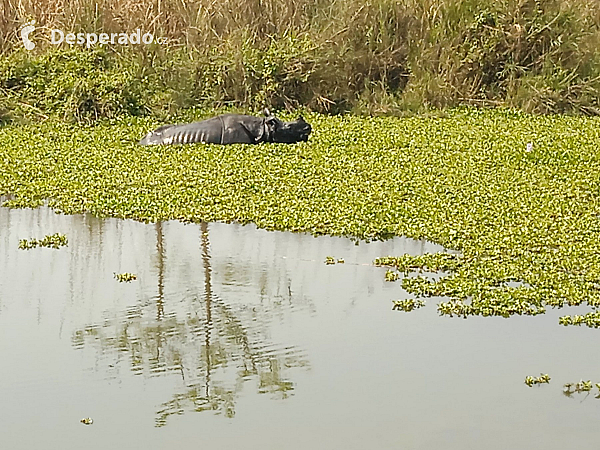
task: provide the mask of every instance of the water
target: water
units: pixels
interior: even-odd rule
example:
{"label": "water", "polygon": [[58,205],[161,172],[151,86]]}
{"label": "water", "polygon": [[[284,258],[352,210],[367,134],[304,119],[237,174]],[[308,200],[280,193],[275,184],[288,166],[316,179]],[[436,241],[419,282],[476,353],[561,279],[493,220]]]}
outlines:
{"label": "water", "polygon": [[[599,364],[595,355],[600,331],[558,326],[558,310],[539,317],[457,319],[437,316],[434,299],[425,308],[409,313],[392,311],[392,300],[407,298],[399,283],[384,282],[385,269],[371,266],[374,257],[443,250],[432,244],[404,239],[356,245],[347,239],[263,231],[254,227],[223,224],[140,223],[113,219],[56,215],[50,209],[16,210],[0,208],[0,444],[5,449],[59,448],[64,449],[146,448],[277,449],[532,449],[597,448],[600,400],[580,395],[568,398],[561,394],[562,384],[584,378],[600,382]],[[68,248],[18,250],[18,241],[57,232],[68,235]],[[523,383],[525,375],[551,374],[551,385],[529,388]],[[133,272],[139,280],[120,284],[113,273]],[[326,255],[345,259],[345,264],[324,265]],[[95,422],[87,427],[78,421],[90,416]]]}

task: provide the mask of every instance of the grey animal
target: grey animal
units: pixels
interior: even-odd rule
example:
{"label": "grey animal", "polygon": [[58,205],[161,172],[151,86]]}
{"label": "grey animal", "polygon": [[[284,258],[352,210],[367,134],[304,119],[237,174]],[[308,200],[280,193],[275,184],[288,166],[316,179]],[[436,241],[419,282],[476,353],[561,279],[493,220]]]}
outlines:
{"label": "grey animal", "polygon": [[171,125],[162,126],[147,134],[138,144],[142,145],[206,143],[217,144],[231,144],[238,143],[255,144],[264,142],[285,143],[295,143],[301,141],[306,141],[313,128],[300,116],[296,121],[288,122],[283,122],[265,109],[263,112],[266,117],[258,117],[235,114],[224,114],[205,120],[189,124]]}

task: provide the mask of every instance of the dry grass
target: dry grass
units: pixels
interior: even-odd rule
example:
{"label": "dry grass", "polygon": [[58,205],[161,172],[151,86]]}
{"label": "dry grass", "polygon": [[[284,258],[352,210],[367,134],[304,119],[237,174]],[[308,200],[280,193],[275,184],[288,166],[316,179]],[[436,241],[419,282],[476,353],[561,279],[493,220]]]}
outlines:
{"label": "dry grass", "polygon": [[402,111],[461,104],[516,106],[534,112],[572,111],[587,114],[599,114],[600,60],[596,50],[600,41],[600,3],[596,0],[378,0],[358,1],[330,0],[246,0],[100,1],[84,0],[64,1],[0,0],[0,54],[7,55],[22,47],[17,32],[27,20],[36,19],[37,56],[49,49],[48,30],[58,28],[65,31],[107,33],[131,32],[138,28],[169,39],[167,46],[117,49],[122,57],[138,58],[147,75],[155,75],[164,87],[172,91],[171,101],[180,107],[201,102],[232,104],[249,107],[267,103],[282,107],[304,105],[316,110],[341,111],[352,109],[373,113],[397,113]]}

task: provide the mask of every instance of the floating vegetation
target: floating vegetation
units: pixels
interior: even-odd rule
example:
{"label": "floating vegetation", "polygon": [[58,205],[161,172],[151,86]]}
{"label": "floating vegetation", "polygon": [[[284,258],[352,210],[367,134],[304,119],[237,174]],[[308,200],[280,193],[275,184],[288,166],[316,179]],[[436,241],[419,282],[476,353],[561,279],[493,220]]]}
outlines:
{"label": "floating vegetation", "polygon": [[566,326],[570,325],[574,325],[578,326],[585,325],[591,328],[596,328],[600,327],[600,311],[595,311],[583,315],[563,316],[559,318],[559,323]]}
{"label": "floating vegetation", "polygon": [[[430,297],[435,296],[450,297],[449,301],[438,303],[438,312],[442,315],[464,317],[475,315],[509,317],[513,315],[532,315],[544,314],[547,306],[559,308],[565,306],[574,306],[584,303],[593,306],[600,305],[600,296],[594,293],[586,298],[583,291],[570,288],[571,299],[567,300],[564,296],[557,296],[556,292],[548,287],[536,289],[529,283],[525,284],[519,276],[507,274],[509,267],[503,267],[502,276],[494,277],[493,267],[501,256],[481,257],[477,260],[455,254],[438,253],[414,256],[406,254],[399,257],[387,257],[377,258],[374,262],[375,266],[392,267],[399,271],[386,270],[385,281],[396,281],[399,277],[400,271],[406,275],[412,272],[451,272],[452,275],[435,280],[421,276],[403,278],[402,286],[407,292],[419,297]],[[590,327],[600,327],[600,312],[592,312],[584,315],[566,316],[559,318],[559,323],[565,325],[586,325]],[[572,283],[576,277],[566,277],[562,272],[559,276],[565,283],[565,290],[567,278]],[[519,273],[531,273],[531,267],[523,267]],[[573,298],[573,294],[578,294],[578,299]],[[542,252],[538,247],[534,253]]]}
{"label": "floating vegetation", "polygon": [[425,301],[412,299],[406,299],[408,300],[393,301],[393,306],[392,310],[399,310],[407,312],[411,312],[415,309],[418,309],[425,306]]}
{"label": "floating vegetation", "polygon": [[128,273],[124,273],[120,274],[114,273],[114,277],[120,282],[130,282],[134,280],[137,280],[137,276],[136,274]]}
{"label": "floating vegetation", "polygon": [[421,255],[412,255],[406,254],[399,257],[391,257],[391,256],[374,259],[374,266],[383,266],[394,267],[399,271],[407,273],[417,271],[433,272],[455,270],[460,262],[460,258],[457,254],[438,253],[432,254],[429,253]]}
{"label": "floating vegetation", "polygon": [[80,422],[86,425],[90,425],[93,424],[93,419],[91,418],[84,418],[80,420]]}
{"label": "floating vegetation", "polygon": [[594,398],[600,399],[600,383],[592,384],[591,380],[583,381],[585,380],[581,380],[577,383],[568,383],[564,385],[563,392],[566,396],[571,396],[575,393],[580,393],[593,391],[592,390],[594,386],[598,391]]}
{"label": "floating vegetation", "polygon": [[[46,200],[56,211],[69,214],[89,212],[95,216],[127,218],[148,222],[172,220],[255,223],[259,228],[344,236],[366,241],[402,236],[432,241],[445,247],[449,252],[415,257],[380,258],[378,263],[392,272],[417,272],[415,277],[402,277],[402,285],[414,298],[447,297],[437,306],[440,314],[451,316],[500,316],[543,314],[547,309],[586,305],[591,313],[580,318],[561,319],[561,324],[595,326],[595,308],[600,306],[600,119],[563,116],[533,116],[508,110],[464,109],[446,112],[444,117],[414,117],[408,118],[305,115],[315,130],[309,141],[293,145],[278,144],[217,146],[207,145],[140,147],[136,142],[149,130],[161,125],[152,119],[120,119],[84,127],[49,120],[33,125],[0,127],[0,195],[10,193],[13,197],[4,204],[11,207],[37,207]],[[434,279],[418,276],[423,272],[440,272]],[[193,112],[184,121],[207,117]],[[533,143],[534,151],[526,152],[526,143]]]}
{"label": "floating vegetation", "polygon": [[549,383],[551,379],[549,375],[547,374],[540,374],[540,376],[538,377],[527,376],[525,380],[525,384],[531,387],[534,385],[543,384],[547,384]]}
{"label": "floating vegetation", "polygon": [[38,247],[44,247],[58,249],[63,246],[67,246],[69,242],[65,234],[56,233],[52,235],[47,235],[42,239],[40,240],[33,238],[29,240],[23,239],[19,241],[19,249],[29,250]]}
{"label": "floating vegetation", "polygon": [[400,276],[400,274],[401,273],[390,270],[387,270],[385,276],[385,280],[388,281],[392,282],[397,280]]}
{"label": "floating vegetation", "polygon": [[327,256],[324,262],[328,265],[340,264],[344,264],[345,262],[346,261],[342,258],[339,258],[337,259],[331,256]]}

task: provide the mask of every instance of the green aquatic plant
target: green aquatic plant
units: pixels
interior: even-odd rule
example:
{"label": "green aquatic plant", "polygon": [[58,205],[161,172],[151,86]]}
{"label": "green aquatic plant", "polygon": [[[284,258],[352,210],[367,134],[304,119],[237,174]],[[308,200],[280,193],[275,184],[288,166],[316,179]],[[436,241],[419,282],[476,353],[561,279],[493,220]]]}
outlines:
{"label": "green aquatic plant", "polygon": [[374,259],[374,266],[387,266],[396,268],[399,271],[406,273],[419,270],[429,272],[447,271],[456,269],[460,262],[460,256],[455,254],[441,253],[432,254],[428,253],[421,255],[412,255],[406,254],[399,257],[391,257],[391,256]]}
{"label": "green aquatic plant", "polygon": [[[188,222],[214,221],[252,223],[261,228],[351,237],[358,242],[385,239],[397,236],[428,240],[444,247],[446,251],[429,255],[380,258],[377,264],[394,274],[387,277],[399,279],[401,273],[414,272],[417,276],[402,276],[402,285],[415,298],[442,297],[437,309],[441,315],[506,317],[543,314],[548,308],[587,307],[591,313],[586,319],[561,319],[561,323],[593,326],[593,313],[600,304],[600,156],[599,119],[561,116],[533,116],[507,110],[464,109],[447,112],[445,117],[416,117],[408,118],[305,115],[315,130],[308,141],[293,145],[278,144],[217,146],[199,145],[140,147],[136,141],[162,123],[152,119],[118,119],[89,126],[75,126],[51,120],[34,125],[0,127],[0,195],[12,194],[5,207],[36,207],[46,202],[57,212],[133,219],[147,222],[177,220]],[[207,112],[192,111],[174,121],[189,121],[207,117]],[[532,143],[535,151],[525,152],[526,144]]]}
{"label": "green aquatic plant", "polygon": [[346,261],[342,258],[339,258],[337,259],[331,256],[327,256],[324,262],[328,265],[340,264],[344,264],[345,262]]}
{"label": "green aquatic plant", "polygon": [[128,273],[122,273],[120,274],[114,273],[114,277],[120,282],[130,282],[134,280],[137,280],[137,276],[136,274]]}
{"label": "green aquatic plant", "polygon": [[414,310],[414,309],[418,309],[426,305],[425,304],[424,300],[407,299],[408,300],[393,301],[393,306],[392,310],[400,310],[406,312],[410,312]]}
{"label": "green aquatic plant", "polygon": [[576,383],[568,383],[564,384],[563,391],[564,394],[569,397],[576,393],[581,393],[585,392],[589,393],[593,389],[594,385],[598,390],[598,394],[594,397],[600,398],[600,383],[592,384],[592,380],[583,381],[585,380],[581,380]]}
{"label": "green aquatic plant", "polygon": [[540,376],[538,377],[527,376],[525,380],[525,384],[532,388],[533,385],[540,384],[547,384],[549,383],[551,379],[549,375],[547,374],[540,374]]}
{"label": "green aquatic plant", "polygon": [[594,311],[583,315],[563,316],[559,318],[559,324],[567,326],[572,325],[578,326],[585,325],[591,328],[596,328],[600,327],[600,311]]}
{"label": "green aquatic plant", "polygon": [[37,246],[37,239],[33,238],[30,240],[23,239],[19,241],[19,249],[22,249],[26,250],[34,248],[38,247]]}
{"label": "green aquatic plant", "polygon": [[401,273],[390,270],[387,270],[385,276],[385,280],[388,281],[392,282],[397,280],[400,276],[400,274]]}
{"label": "green aquatic plant", "polygon": [[46,235],[43,239],[39,240],[35,238],[31,238],[30,240],[23,239],[19,241],[19,249],[29,250],[38,247],[44,247],[57,249],[64,246],[68,246],[68,240],[65,234],[56,233],[51,235]]}

